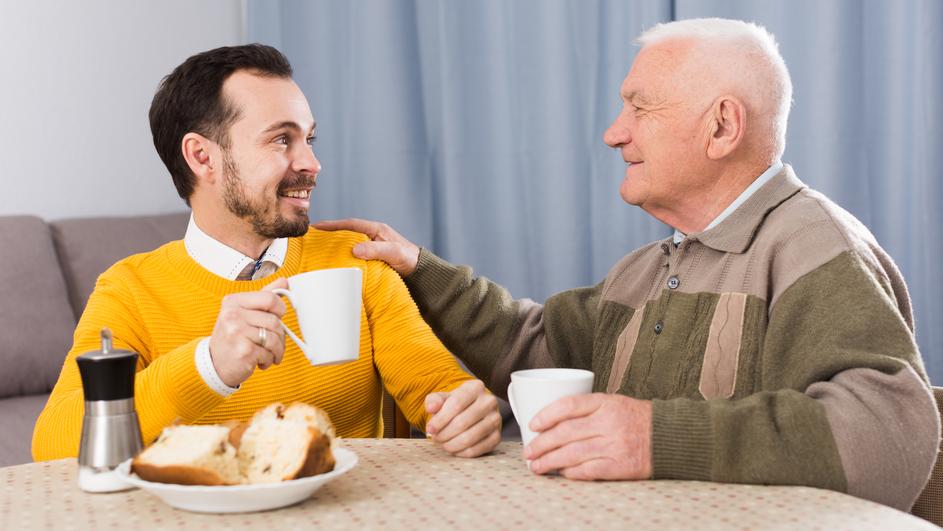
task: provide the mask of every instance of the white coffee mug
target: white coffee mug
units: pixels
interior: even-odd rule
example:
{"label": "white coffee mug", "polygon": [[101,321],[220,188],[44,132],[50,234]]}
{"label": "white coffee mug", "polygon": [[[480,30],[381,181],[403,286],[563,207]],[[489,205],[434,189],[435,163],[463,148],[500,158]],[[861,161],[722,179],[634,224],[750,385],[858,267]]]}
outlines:
{"label": "white coffee mug", "polygon": [[289,299],[295,311],[303,340],[299,337],[282,322],[285,332],[300,348],[312,365],[329,365],[358,360],[360,348],[360,325],[362,301],[362,271],[358,268],[336,268],[306,272],[288,278],[289,290],[278,288],[271,291]]}
{"label": "white coffee mug", "polygon": [[552,402],[567,396],[590,393],[593,387],[594,373],[587,370],[563,368],[548,368],[517,371],[511,373],[511,382],[508,387],[508,397],[511,408],[519,425],[524,446],[528,445],[536,435],[528,426],[533,417]]}

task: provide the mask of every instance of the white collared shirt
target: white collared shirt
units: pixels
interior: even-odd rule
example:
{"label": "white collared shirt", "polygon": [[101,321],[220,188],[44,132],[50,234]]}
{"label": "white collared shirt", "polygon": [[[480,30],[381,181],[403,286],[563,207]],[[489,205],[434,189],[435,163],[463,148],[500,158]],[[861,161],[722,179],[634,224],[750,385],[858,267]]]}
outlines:
{"label": "white collared shirt", "polygon": [[[235,280],[248,264],[257,262],[256,258],[251,258],[213,238],[200,229],[191,215],[184,239],[184,244],[188,254],[199,264],[212,273],[229,280]],[[279,268],[283,265],[288,246],[288,238],[279,238],[274,240],[269,247],[258,260],[259,263],[266,261],[272,262]]]}
{"label": "white collared shirt", "polygon": [[[777,160],[765,171],[757,178],[731,203],[704,228],[702,232],[711,229],[720,223],[730,215],[761,187],[784,168],[784,164],[781,160]],[[687,235],[676,229],[675,229],[673,237],[673,244],[678,245]]]}
{"label": "white collared shirt", "polygon": [[[188,254],[200,265],[215,275],[234,281],[248,264],[266,261],[272,262],[278,267],[282,266],[287,252],[288,242],[287,238],[275,239],[259,260],[251,258],[215,239],[207,234],[196,225],[192,213],[184,239],[184,244]],[[195,351],[195,363],[199,373],[206,384],[218,394],[226,398],[239,389],[239,387],[230,387],[221,380],[213,363],[209,347],[210,338],[206,337],[199,342]]]}

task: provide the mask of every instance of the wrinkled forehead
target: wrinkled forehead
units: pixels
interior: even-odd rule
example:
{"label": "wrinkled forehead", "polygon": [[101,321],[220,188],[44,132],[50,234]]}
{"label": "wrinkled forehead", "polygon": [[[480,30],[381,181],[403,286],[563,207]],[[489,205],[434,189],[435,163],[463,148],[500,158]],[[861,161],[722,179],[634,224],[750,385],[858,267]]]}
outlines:
{"label": "wrinkled forehead", "polygon": [[671,39],[647,45],[640,50],[635,59],[630,70],[621,87],[621,94],[623,98],[636,94],[665,94],[675,87],[682,76],[695,45],[694,41],[689,39]]}
{"label": "wrinkled forehead", "polygon": [[233,127],[239,126],[250,130],[263,129],[272,123],[292,123],[305,130],[310,129],[315,123],[307,100],[301,90],[291,78],[270,77],[255,75],[248,71],[238,71],[228,78],[223,86],[223,95],[238,109],[239,117]]}

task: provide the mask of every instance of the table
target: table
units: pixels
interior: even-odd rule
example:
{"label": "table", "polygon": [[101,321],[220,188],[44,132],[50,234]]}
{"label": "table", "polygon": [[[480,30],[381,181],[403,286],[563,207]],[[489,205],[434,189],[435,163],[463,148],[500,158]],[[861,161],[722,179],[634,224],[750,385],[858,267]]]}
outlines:
{"label": "table", "polygon": [[260,513],[225,515],[196,514],[173,509],[151,495],[139,490],[108,494],[85,494],[76,485],[77,464],[72,459],[0,468],[0,529],[114,530],[133,529],[244,530],[309,529],[471,529],[477,531],[496,529],[691,529],[877,529],[938,529],[929,523],[903,512],[836,492],[803,487],[772,487],[677,481],[614,482],[580,482],[556,476],[539,477],[528,472],[520,456],[521,443],[503,442],[493,454],[477,459],[452,458],[424,439],[346,439],[341,444],[357,453],[361,461],[354,470],[324,486],[305,502],[291,507]]}

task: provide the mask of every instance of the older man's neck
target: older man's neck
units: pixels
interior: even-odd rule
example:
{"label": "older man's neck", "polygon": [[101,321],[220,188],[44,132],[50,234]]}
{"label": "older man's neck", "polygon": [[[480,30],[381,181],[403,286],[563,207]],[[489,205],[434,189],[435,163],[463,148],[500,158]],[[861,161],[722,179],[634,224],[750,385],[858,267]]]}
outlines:
{"label": "older man's neck", "polygon": [[681,198],[672,204],[650,210],[646,208],[648,212],[664,223],[685,234],[697,233],[702,231],[736,199],[758,177],[769,167],[770,163],[763,161],[732,165],[721,170],[710,185],[681,194]]}

